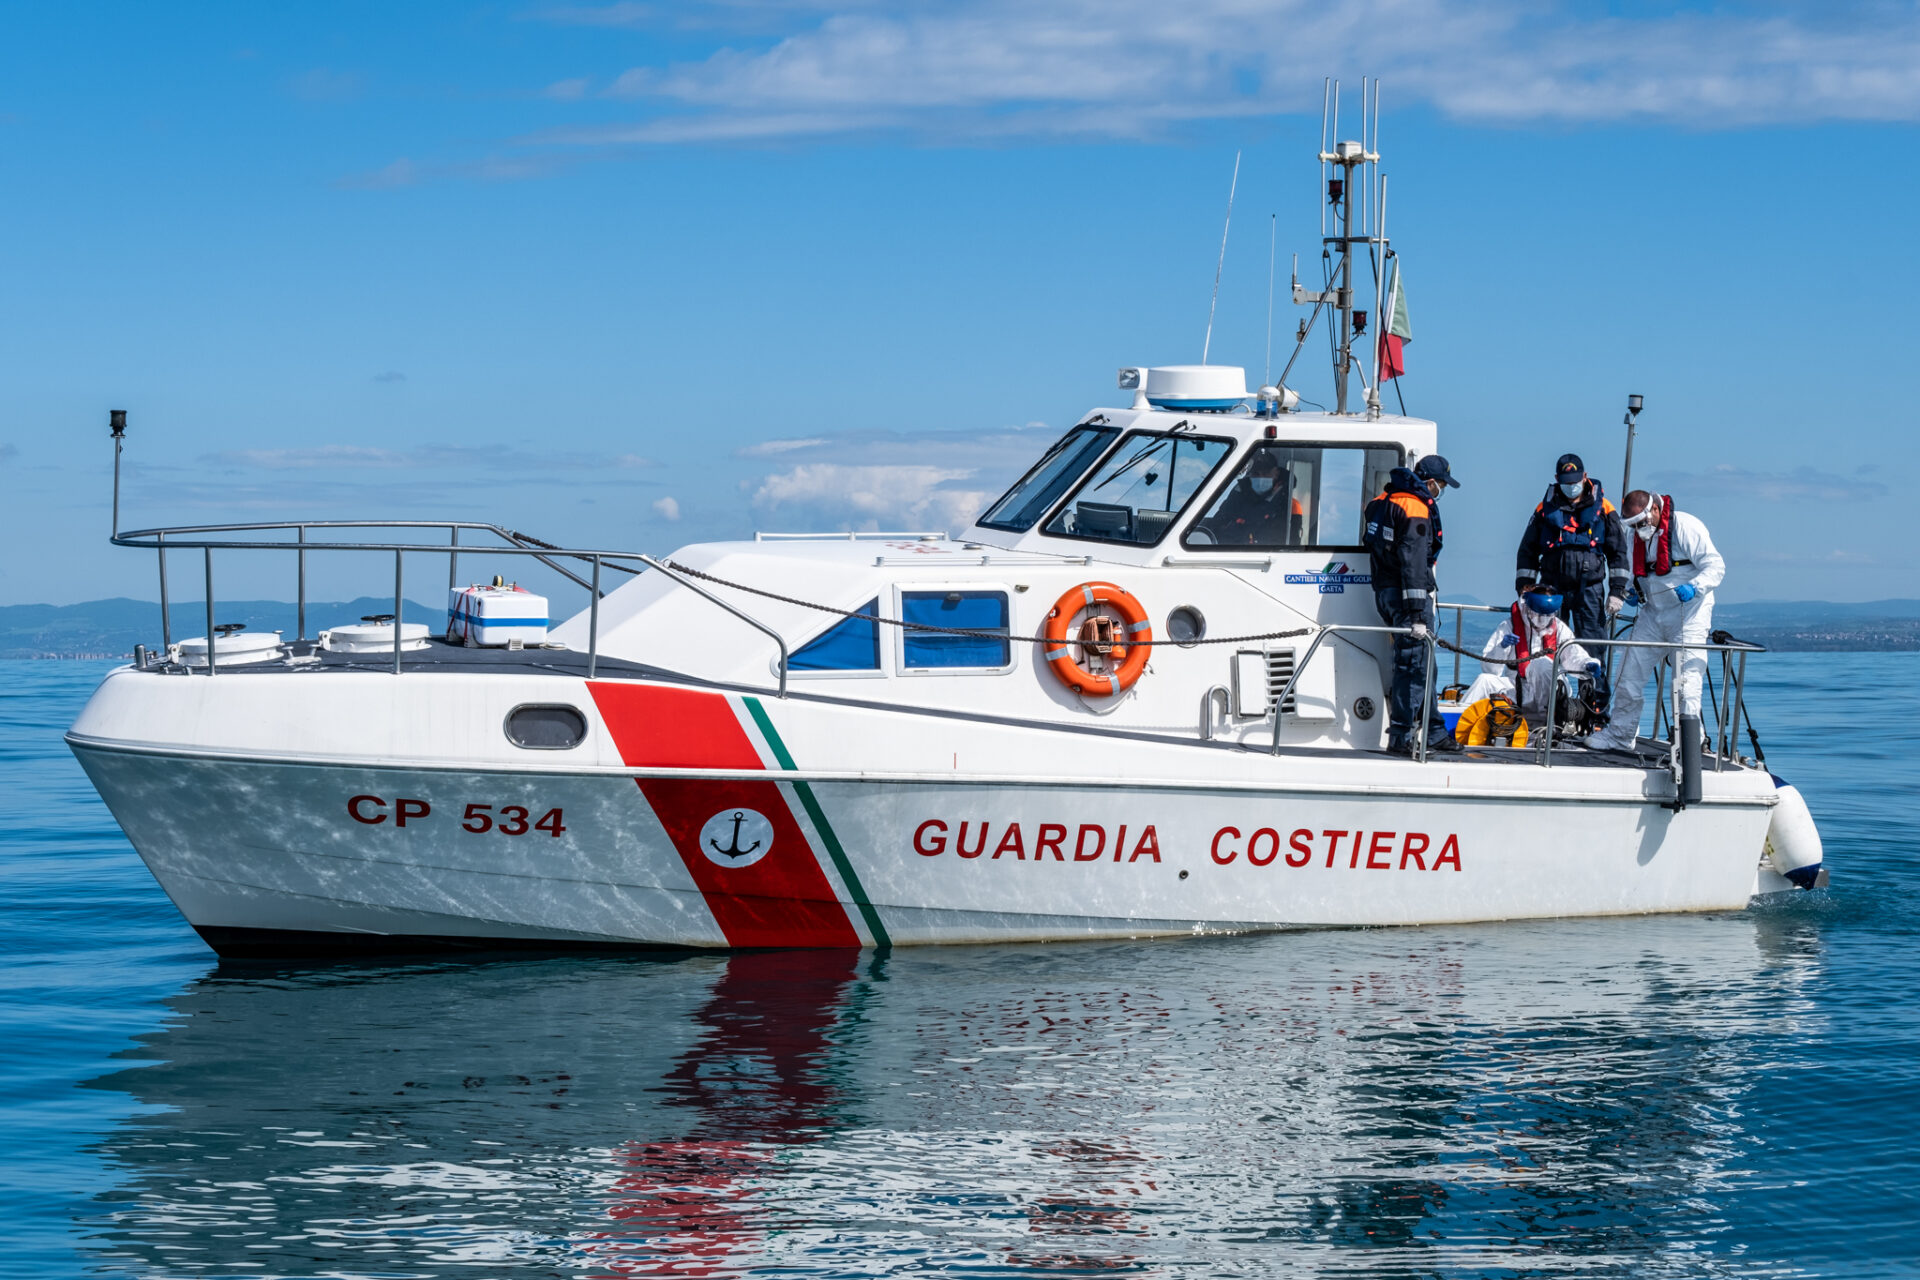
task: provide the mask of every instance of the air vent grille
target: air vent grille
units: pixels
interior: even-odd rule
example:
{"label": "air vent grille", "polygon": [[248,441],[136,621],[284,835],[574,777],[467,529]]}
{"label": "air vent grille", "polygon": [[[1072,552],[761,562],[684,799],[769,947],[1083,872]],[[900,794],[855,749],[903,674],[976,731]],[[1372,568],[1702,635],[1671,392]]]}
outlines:
{"label": "air vent grille", "polygon": [[[1267,705],[1270,712],[1274,702],[1293,678],[1295,663],[1295,652],[1292,648],[1266,651]],[[1283,713],[1294,713],[1297,709],[1295,696],[1289,695],[1282,709]]]}

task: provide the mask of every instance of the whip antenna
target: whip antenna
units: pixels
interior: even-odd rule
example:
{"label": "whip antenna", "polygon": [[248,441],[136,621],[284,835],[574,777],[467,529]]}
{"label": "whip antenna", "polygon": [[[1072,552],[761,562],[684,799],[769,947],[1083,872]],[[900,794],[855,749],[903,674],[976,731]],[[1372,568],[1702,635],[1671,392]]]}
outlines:
{"label": "whip antenna", "polygon": [[1211,301],[1201,364],[1206,365],[1217,304],[1218,293],[1230,227],[1232,205],[1237,188],[1237,177],[1242,153],[1237,150],[1230,189],[1227,211]]}
{"label": "whip antenna", "polygon": [[1267,303],[1266,350],[1262,386],[1270,385],[1271,357],[1273,314],[1273,290],[1277,241],[1277,214],[1270,214],[1270,242],[1269,283]]}

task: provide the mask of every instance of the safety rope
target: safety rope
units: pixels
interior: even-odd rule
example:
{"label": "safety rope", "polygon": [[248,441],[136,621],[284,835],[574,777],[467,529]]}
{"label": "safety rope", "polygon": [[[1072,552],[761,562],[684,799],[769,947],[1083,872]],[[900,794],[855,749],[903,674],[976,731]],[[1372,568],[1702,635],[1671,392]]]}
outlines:
{"label": "safety rope", "polygon": [[[1052,643],[1046,636],[1013,636],[1008,630],[955,628],[907,621],[854,610],[846,610],[725,579],[668,559],[664,565],[672,571],[729,589],[849,619],[857,619],[922,633],[979,638],[1016,640],[1041,644]],[[1289,630],[1187,640],[1116,641],[1115,644],[1184,647],[1295,638],[1313,634],[1321,628],[1305,627]],[[1490,664],[1518,670],[1518,658],[1490,657],[1452,643],[1433,633],[1431,637],[1436,647]],[[1546,649],[1526,655],[1528,661],[1550,655]]]}
{"label": "safety rope", "polygon": [[[730,589],[844,618],[863,620],[916,632],[974,638],[1004,639],[1043,644],[1051,643],[1045,635],[1014,636],[1007,630],[958,628],[911,622],[853,610],[846,610],[735,582],[668,560],[664,564],[673,571]],[[1234,636],[1185,640],[1115,640],[1115,645],[1172,646],[1182,647],[1294,638],[1313,634],[1321,628],[1305,627],[1295,629]]]}

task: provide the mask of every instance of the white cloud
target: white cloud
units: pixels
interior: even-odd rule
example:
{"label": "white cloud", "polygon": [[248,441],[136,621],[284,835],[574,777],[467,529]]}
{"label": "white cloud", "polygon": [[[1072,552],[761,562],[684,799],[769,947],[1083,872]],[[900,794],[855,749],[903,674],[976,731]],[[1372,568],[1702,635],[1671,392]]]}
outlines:
{"label": "white cloud", "polygon": [[560,101],[576,101],[586,97],[590,82],[585,76],[560,80],[548,85],[543,92],[543,96]]}
{"label": "white cloud", "polygon": [[[857,8],[830,13],[805,5],[719,3],[665,9],[629,4],[560,10],[551,19],[641,28],[734,24],[742,39],[699,60],[631,67],[605,92],[654,108],[644,119],[552,133],[546,142],[643,143],[794,138],[889,130],[960,141],[1009,137],[1153,138],[1197,121],[1317,111],[1324,69],[1383,75],[1389,113],[1417,100],[1456,118],[1513,123],[1657,120],[1697,127],[1824,119],[1907,120],[1920,118],[1920,23],[1911,7],[1858,0],[1740,4],[1642,17],[1612,15],[1573,0],[1282,0],[1192,0],[1176,6],[1153,0],[965,0],[941,5]],[[770,22],[786,25],[773,39],[759,34]]]}
{"label": "white cloud", "polygon": [[764,478],[752,496],[753,505],[760,511],[798,516],[837,529],[953,530],[969,524],[991,495],[984,489],[961,487],[957,483],[973,479],[974,470],[922,464],[869,464],[805,463]]}
{"label": "white cloud", "polygon": [[736,457],[759,457],[772,456],[826,445],[828,441],[824,438],[812,437],[810,438],[780,439],[771,440],[744,447],[735,451]]}
{"label": "white cloud", "polygon": [[675,498],[671,496],[664,496],[652,503],[652,509],[660,517],[668,522],[677,522],[681,516],[680,506]]}

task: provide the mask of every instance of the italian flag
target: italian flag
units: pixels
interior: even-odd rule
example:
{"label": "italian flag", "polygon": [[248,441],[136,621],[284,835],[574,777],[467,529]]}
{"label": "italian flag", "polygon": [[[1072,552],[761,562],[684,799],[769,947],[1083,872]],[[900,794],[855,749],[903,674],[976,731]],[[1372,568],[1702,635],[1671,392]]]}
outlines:
{"label": "italian flag", "polygon": [[1399,377],[1405,372],[1404,347],[1412,338],[1407,306],[1403,291],[1397,255],[1393,260],[1385,308],[1389,322],[1381,328],[1377,362],[1378,380],[1383,381]]}

